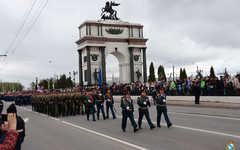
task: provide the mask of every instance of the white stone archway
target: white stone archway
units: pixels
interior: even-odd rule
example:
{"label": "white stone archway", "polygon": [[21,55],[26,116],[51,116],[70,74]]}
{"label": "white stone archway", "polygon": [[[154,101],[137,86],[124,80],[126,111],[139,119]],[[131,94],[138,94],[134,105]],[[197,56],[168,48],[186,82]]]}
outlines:
{"label": "white stone archway", "polygon": [[146,42],[148,39],[143,38],[143,26],[140,24],[133,24],[119,20],[102,20],[98,21],[87,21],[79,26],[79,31],[80,39],[76,43],[78,44],[79,60],[79,79],[80,85],[90,85],[94,84],[96,78],[96,74],[95,70],[99,70],[98,68],[100,67],[102,71],[102,83],[105,84],[106,82],[106,57],[110,54],[114,55],[118,59],[119,63],[119,77],[121,83],[127,83],[134,82],[138,80],[136,71],[139,71],[142,75],[139,79],[139,81],[144,81],[145,83],[147,79],[146,58]]}
{"label": "white stone archway", "polygon": [[[118,61],[118,66],[115,67],[118,67],[119,71],[118,70],[119,74],[119,81],[120,83],[124,83],[128,82],[126,80],[125,73],[123,73],[126,69],[123,64],[126,64],[126,57],[120,52],[118,52],[114,51],[106,55],[106,60],[109,55],[113,55]],[[110,63],[112,62],[107,62]]]}

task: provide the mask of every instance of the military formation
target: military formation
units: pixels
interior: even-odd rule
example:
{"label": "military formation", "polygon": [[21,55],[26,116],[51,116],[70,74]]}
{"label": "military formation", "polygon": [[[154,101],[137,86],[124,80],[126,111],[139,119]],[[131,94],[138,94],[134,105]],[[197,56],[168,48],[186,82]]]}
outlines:
{"label": "military formation", "polygon": [[80,92],[74,92],[70,93],[59,93],[41,94],[37,94],[35,95],[31,98],[32,110],[37,112],[46,114],[53,117],[66,116],[71,116],[80,115],[80,112],[83,116],[85,113],[84,108],[85,100],[86,96]]}
{"label": "military formation", "polygon": [[[64,92],[66,93],[59,92],[49,93],[45,93],[11,94],[6,94],[1,96],[1,99],[8,101],[15,101],[16,105],[21,105],[32,104],[32,110],[41,113],[46,114],[53,117],[65,116],[86,115],[89,122],[91,116],[92,120],[95,121],[100,119],[100,112],[103,120],[109,119],[110,112],[114,120],[116,117],[116,110],[114,106],[114,99],[110,89],[106,90],[105,94],[102,93],[101,89],[94,88],[90,89],[89,88],[81,92]],[[122,109],[122,131],[126,132],[127,119],[129,118],[133,127],[133,131],[136,132],[142,129],[142,120],[144,116],[145,116],[149,125],[152,130],[155,126],[150,119],[149,108],[151,104],[146,94],[146,90],[143,90],[137,100],[139,116],[137,124],[134,119],[134,104],[132,98],[131,100],[130,92],[126,91],[125,92],[124,96],[121,97],[121,101],[120,105]],[[156,96],[157,123],[157,127],[161,127],[160,123],[161,121],[161,115],[163,114],[169,128],[172,124],[167,113],[166,98],[166,94],[164,94],[164,89],[160,89],[158,94]],[[104,108],[104,104],[106,107],[106,114]]]}
{"label": "military formation", "polygon": [[28,105],[32,102],[30,102],[32,95],[32,93],[10,93],[8,94],[0,95],[0,99],[2,100],[9,101],[14,101],[16,105],[22,106],[23,105]]}
{"label": "military formation", "polygon": [[[101,90],[93,88],[94,89],[87,89],[86,91],[82,92],[77,92],[55,93],[51,93],[47,94],[47,93],[43,94],[43,93],[34,94],[31,98],[32,110],[37,112],[46,114],[53,117],[66,116],[84,115],[85,114],[87,115],[87,119],[88,121],[91,113],[93,121],[96,121],[95,114],[96,112],[97,116],[96,116],[98,120],[100,117],[100,112],[101,112],[104,120],[109,118],[109,109],[110,109],[114,120],[116,117],[113,104],[114,104],[113,96],[111,93],[111,89],[107,90],[107,94],[103,94],[102,95]],[[104,102],[106,105],[106,113],[105,115],[104,106]]]}
{"label": "military formation", "polygon": [[[148,107],[151,107],[150,101],[146,95],[146,91],[144,89],[141,93],[141,96],[138,97],[137,103],[139,107],[138,112],[139,110],[138,126],[136,123],[134,119],[134,106],[133,101],[130,96],[130,92],[126,92],[124,96],[121,99],[122,116],[122,131],[125,132],[126,132],[127,117],[128,118],[129,118],[133,127],[133,131],[136,132],[140,130],[138,129],[142,129],[142,122],[143,116],[145,116],[149,125],[151,130],[155,127],[150,118]],[[157,127],[161,128],[160,122],[162,113],[164,114],[165,119],[167,123],[168,128],[172,126],[172,124],[169,119],[168,116],[167,111],[166,100],[166,96],[164,93],[164,89],[160,89],[160,93],[156,95],[156,101],[157,107],[156,105],[157,113]]]}

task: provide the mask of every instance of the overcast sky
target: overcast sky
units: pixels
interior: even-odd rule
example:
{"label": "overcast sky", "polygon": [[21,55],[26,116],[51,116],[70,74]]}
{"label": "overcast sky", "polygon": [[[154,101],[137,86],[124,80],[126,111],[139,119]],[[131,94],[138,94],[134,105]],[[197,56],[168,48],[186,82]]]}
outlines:
{"label": "overcast sky", "polygon": [[[149,39],[147,43],[147,64],[149,69],[150,62],[154,63],[156,73],[158,65],[163,65],[168,75],[172,70],[172,65],[176,66],[175,71],[178,75],[180,67],[186,68],[188,76],[195,73],[197,66],[204,71],[204,75],[209,74],[210,66],[213,65],[216,74],[223,71],[226,66],[230,74],[236,74],[240,69],[240,1],[238,0],[117,0],[121,5],[113,8],[118,11],[118,16],[121,20],[133,23],[140,23],[144,25],[144,37]],[[105,4],[106,0],[49,0],[45,8],[24,40],[19,47],[12,52],[8,52],[8,57],[0,57],[0,76],[3,82],[22,82],[26,88],[37,77],[41,79],[47,78],[64,73],[68,75],[69,71],[78,71],[78,59],[77,46],[74,42],[78,40],[78,26],[86,20],[100,20],[101,9]],[[4,54],[13,39],[30,3],[35,0],[0,0],[0,16],[1,20],[0,27],[0,55]],[[108,76],[112,74],[118,75],[117,59],[112,56],[108,56],[107,61],[107,70]],[[25,25],[29,25],[29,21],[33,17],[41,3],[47,1],[37,0],[35,5]],[[21,32],[16,42],[20,40],[23,34]],[[23,33],[25,32],[27,26],[23,26]],[[115,63],[109,64],[110,61]]]}

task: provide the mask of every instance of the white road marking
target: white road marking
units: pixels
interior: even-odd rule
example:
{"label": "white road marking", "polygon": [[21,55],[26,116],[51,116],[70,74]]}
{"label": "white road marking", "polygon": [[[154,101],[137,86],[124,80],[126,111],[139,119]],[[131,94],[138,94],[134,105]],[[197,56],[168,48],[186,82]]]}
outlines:
{"label": "white road marking", "polygon": [[[148,150],[148,149],[135,145],[119,139],[109,136],[103,134],[89,129],[73,124],[65,121],[62,121],[59,119],[48,116],[44,114],[38,113],[34,111],[31,112],[33,112],[38,114],[42,116],[49,117],[51,119],[62,122],[62,123],[75,127],[79,129],[81,129],[88,132],[104,137],[120,143],[127,145],[140,150]],[[30,111],[29,109],[24,108],[24,110],[26,110]],[[29,120],[29,119],[30,118],[26,118],[24,119],[28,119],[27,121]]]}
{"label": "white road marking", "polygon": [[206,115],[192,114],[183,113],[175,112],[168,112],[168,114],[176,114],[190,116],[204,117],[211,118],[223,119],[232,120],[240,121],[240,118],[225,117],[215,116],[210,115]]}
{"label": "white road marking", "polygon": [[47,117],[47,115],[40,113],[38,113],[39,115]]}
{"label": "white road marking", "polygon": [[240,139],[240,136],[231,134],[224,133],[212,131],[200,129],[193,128],[187,127],[176,125],[174,125],[174,127],[190,130],[197,131],[201,132],[214,134],[219,135],[231,137],[238,138]]}
{"label": "white road marking", "polygon": [[[214,134],[219,135],[231,137],[238,138],[240,139],[240,136],[231,134],[224,133],[218,132],[207,130],[194,128],[186,127],[177,125],[173,125],[173,127],[177,127],[178,128],[190,130],[195,131],[201,132]],[[148,122],[145,120],[141,120],[146,123]],[[117,116],[119,118],[123,118],[121,116]],[[152,123],[157,124],[156,122],[152,122]],[[135,119],[135,121],[138,121],[138,119]],[[162,123],[160,123],[166,125],[168,124]]]}
{"label": "white road marking", "polygon": [[53,117],[48,117],[51,119],[58,121],[59,121],[61,120]]}
{"label": "white road marking", "polygon": [[23,119],[26,124],[29,120],[29,118],[25,118]]}
{"label": "white road marking", "polygon": [[[144,150],[148,150],[146,149],[141,147],[124,141],[108,136],[89,129],[78,126],[61,120],[56,118],[50,117],[44,114],[35,112],[36,111],[31,111],[38,114],[42,116],[48,117],[54,120],[63,122],[64,123],[80,129],[90,132],[94,134],[108,138],[118,142],[121,143],[134,147],[138,149]],[[174,125],[174,127],[183,129],[195,131],[207,133],[219,135],[231,137],[235,138],[239,138],[240,140],[240,136],[231,134],[224,133],[218,132],[207,130],[194,128],[181,126],[179,125]],[[204,115],[187,114],[181,113],[177,113],[180,114],[187,115],[191,115],[207,117],[225,119],[227,119],[227,117],[208,116]],[[231,118],[229,119],[236,120],[240,120],[237,118]],[[122,116],[117,116],[118,118],[122,118]],[[144,119],[143,122],[147,123],[146,119],[145,121]],[[163,123],[161,123],[165,125],[167,124]],[[156,125],[156,122],[152,122],[155,123]],[[136,119],[135,119],[136,121],[138,120]],[[172,113],[174,113],[173,111]]]}
{"label": "white road marking", "polygon": [[117,142],[127,145],[140,150],[148,150],[148,149],[135,145],[119,139],[109,136],[103,134],[89,129],[73,124],[65,121],[61,121],[62,123],[78,128],[94,134],[104,137]]}
{"label": "white road marking", "polygon": [[[202,115],[198,114],[192,114],[177,112],[169,112],[168,110],[168,114],[175,114],[189,116],[203,117],[210,118],[224,119],[229,120],[233,120],[240,121],[240,118],[226,117],[222,116],[224,117],[219,116],[215,116],[206,114],[207,115],[203,114]],[[119,109],[120,111],[120,108]]]}

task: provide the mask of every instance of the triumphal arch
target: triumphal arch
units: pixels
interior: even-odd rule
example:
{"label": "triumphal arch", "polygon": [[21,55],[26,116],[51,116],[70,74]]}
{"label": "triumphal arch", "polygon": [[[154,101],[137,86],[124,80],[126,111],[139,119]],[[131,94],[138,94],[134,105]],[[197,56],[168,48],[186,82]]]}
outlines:
{"label": "triumphal arch", "polygon": [[79,85],[92,85],[98,81],[98,76],[97,72],[101,71],[101,78],[102,84],[106,84],[106,59],[110,53],[118,59],[119,65],[119,77],[120,83],[129,83],[137,81],[147,82],[146,45],[148,39],[144,38],[143,33],[143,25],[134,23],[130,23],[122,20],[117,17],[117,12],[111,7],[121,5],[114,2],[106,2],[106,6],[102,8],[101,20],[93,21],[88,20],[84,22],[78,27],[79,31],[79,40],[75,42],[78,46],[79,64]]}

